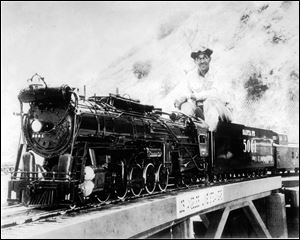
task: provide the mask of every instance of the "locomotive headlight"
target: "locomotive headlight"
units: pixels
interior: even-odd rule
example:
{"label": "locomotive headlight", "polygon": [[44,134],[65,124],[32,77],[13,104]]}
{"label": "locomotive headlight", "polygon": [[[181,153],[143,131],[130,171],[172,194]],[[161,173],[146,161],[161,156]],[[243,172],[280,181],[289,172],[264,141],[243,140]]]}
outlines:
{"label": "locomotive headlight", "polygon": [[42,128],[42,124],[39,120],[35,119],[31,124],[31,127],[34,132],[39,132]]}

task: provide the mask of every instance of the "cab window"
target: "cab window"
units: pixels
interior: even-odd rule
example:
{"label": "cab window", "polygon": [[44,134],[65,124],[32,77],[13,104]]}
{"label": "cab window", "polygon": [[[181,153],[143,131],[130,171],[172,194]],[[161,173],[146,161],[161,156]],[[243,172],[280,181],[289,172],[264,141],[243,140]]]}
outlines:
{"label": "cab window", "polygon": [[206,143],[206,135],[202,134],[200,134],[199,137],[199,143]]}

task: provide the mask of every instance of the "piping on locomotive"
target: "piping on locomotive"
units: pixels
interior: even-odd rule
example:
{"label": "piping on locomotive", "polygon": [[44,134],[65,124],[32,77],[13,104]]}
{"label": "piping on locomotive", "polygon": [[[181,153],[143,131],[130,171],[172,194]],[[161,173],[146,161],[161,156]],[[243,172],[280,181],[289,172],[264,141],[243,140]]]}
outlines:
{"label": "piping on locomotive", "polygon": [[[48,87],[42,77],[35,75],[39,83],[31,82],[28,88],[21,90],[18,97],[20,102],[21,131],[23,140],[19,146],[15,169],[9,182],[8,195],[8,203],[21,202],[27,205],[38,205],[47,206],[83,203],[90,201],[106,201],[112,195],[123,200],[129,193],[137,197],[144,192],[151,194],[155,191],[165,192],[168,186],[176,187],[189,185],[194,183],[214,181],[218,179],[227,179],[234,176],[247,177],[264,174],[268,171],[274,171],[276,166],[276,157],[274,143],[278,143],[279,137],[277,133],[269,130],[247,127],[243,125],[226,122],[220,122],[215,132],[210,132],[207,125],[203,120],[185,115],[179,112],[166,113],[149,105],[143,105],[138,101],[111,94],[107,96],[96,96],[86,99],[77,95],[75,90],[66,85],[56,88]],[[36,154],[45,158],[42,165],[37,164],[35,158]],[[29,112],[23,113],[23,104],[29,104]]]}

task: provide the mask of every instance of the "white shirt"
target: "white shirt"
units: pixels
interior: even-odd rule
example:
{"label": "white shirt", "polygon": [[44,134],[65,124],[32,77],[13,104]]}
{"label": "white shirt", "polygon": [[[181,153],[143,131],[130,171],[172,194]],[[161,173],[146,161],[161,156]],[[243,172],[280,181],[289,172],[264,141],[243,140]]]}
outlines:
{"label": "white shirt", "polygon": [[218,96],[218,92],[215,86],[214,85],[214,78],[213,74],[209,71],[206,73],[204,77],[200,75],[199,76],[198,70],[196,67],[194,70],[190,71],[187,75],[187,79],[186,83],[188,91],[190,94],[195,96],[197,100],[204,99],[211,97],[217,98]]}
{"label": "white shirt", "polygon": [[190,71],[186,74],[186,78],[182,80],[182,82],[178,85],[174,91],[176,105],[180,105],[184,102],[192,100],[190,99],[192,98],[196,98],[198,100],[204,100],[208,98],[218,98],[219,96],[217,89],[214,84],[214,76],[211,71],[208,71],[204,77],[200,75],[199,75],[197,66],[195,68]]}
{"label": "white shirt", "polygon": [[169,103],[174,106],[171,107],[175,109],[171,111],[178,111],[180,105],[180,111],[188,115],[194,115],[196,104],[195,100],[207,100],[203,102],[203,106],[205,121],[209,126],[209,128],[212,132],[216,127],[219,120],[220,115],[222,119],[225,115],[229,119],[231,119],[231,112],[225,106],[225,101],[228,97],[226,92],[220,84],[220,81],[226,81],[223,75],[222,79],[217,79],[217,73],[211,69],[207,72],[204,77],[199,75],[197,66],[187,73],[180,83],[179,83],[168,97]]}

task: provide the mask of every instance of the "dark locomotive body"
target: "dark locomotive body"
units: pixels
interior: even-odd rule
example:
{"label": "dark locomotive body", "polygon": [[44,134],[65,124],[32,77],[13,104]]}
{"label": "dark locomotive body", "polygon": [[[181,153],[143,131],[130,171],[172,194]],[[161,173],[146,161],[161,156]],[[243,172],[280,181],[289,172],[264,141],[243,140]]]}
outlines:
{"label": "dark locomotive body", "polygon": [[[20,146],[15,171],[9,184],[8,201],[21,201],[28,204],[44,205],[67,204],[86,201],[86,199],[94,198],[100,201],[106,200],[111,193],[120,198],[124,198],[129,190],[137,196],[144,191],[152,194],[156,187],[161,191],[165,190],[169,181],[169,176],[179,182],[184,180],[193,171],[199,175],[205,175],[208,159],[208,151],[207,142],[198,145],[198,138],[207,139],[208,133],[206,123],[176,116],[178,120],[173,120],[163,117],[161,111],[156,111],[153,106],[143,105],[138,102],[115,95],[100,97],[94,97],[87,100],[79,98],[70,87],[52,88],[31,86],[20,92],[19,97],[22,108],[24,103],[31,105],[28,113],[22,115],[22,128],[25,140]],[[43,164],[36,164],[35,153],[45,158]],[[194,171],[196,165],[199,171]],[[199,156],[199,147],[202,151]]]}
{"label": "dark locomotive body", "polygon": [[274,171],[275,163],[273,143],[278,139],[278,135],[274,131],[244,126],[244,125],[229,123],[220,123],[214,135],[214,143],[215,153],[213,166],[216,173],[223,174],[234,172],[237,174],[242,174],[251,175],[254,171],[264,173],[267,171]]}
{"label": "dark locomotive body", "polygon": [[[91,97],[87,100],[77,95],[74,90],[67,86],[59,88],[50,88],[46,86],[33,84],[21,91],[19,97],[21,108],[22,131],[24,135],[24,143],[20,144],[15,170],[9,183],[8,202],[22,202],[26,204],[50,206],[55,205],[85,203],[89,201],[105,201],[110,197],[117,197],[123,200],[129,193],[137,197],[144,192],[151,194],[155,191],[164,191],[171,185],[176,187],[185,186],[195,183],[213,181],[218,177],[223,179],[237,175],[265,174],[267,170],[274,170],[276,163],[276,152],[273,144],[278,142],[278,136],[274,131],[247,127],[243,125],[220,122],[215,132],[208,131],[208,126],[204,121],[178,113],[164,113],[150,105],[144,105],[136,101],[115,95]],[[22,112],[24,102],[30,106],[28,113]],[[36,154],[44,158],[42,165],[36,162]]]}

